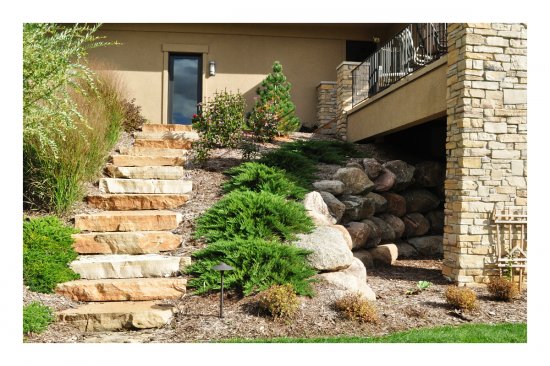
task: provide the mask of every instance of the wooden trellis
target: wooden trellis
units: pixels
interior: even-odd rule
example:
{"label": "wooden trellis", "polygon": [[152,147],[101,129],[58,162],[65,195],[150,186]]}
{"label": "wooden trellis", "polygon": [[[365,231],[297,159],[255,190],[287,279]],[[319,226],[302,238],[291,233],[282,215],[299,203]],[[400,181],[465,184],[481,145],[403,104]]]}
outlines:
{"label": "wooden trellis", "polygon": [[502,277],[504,269],[508,269],[513,283],[515,280],[515,272],[519,273],[517,280],[521,292],[527,267],[527,207],[510,206],[499,209],[495,204],[492,216],[496,229],[496,246],[497,264],[500,276]]}

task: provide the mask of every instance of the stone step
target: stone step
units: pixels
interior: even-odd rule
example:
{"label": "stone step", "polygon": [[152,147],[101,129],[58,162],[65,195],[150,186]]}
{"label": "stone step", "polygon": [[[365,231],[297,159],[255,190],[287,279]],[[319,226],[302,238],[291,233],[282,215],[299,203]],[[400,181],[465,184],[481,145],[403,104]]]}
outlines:
{"label": "stone step", "polygon": [[75,301],[96,302],[119,301],[144,301],[168,299],[178,299],[185,295],[187,280],[183,278],[133,278],[129,279],[112,279],[90,280],[76,280],[58,284],[55,292]]}
{"label": "stone step", "polygon": [[187,158],[179,156],[145,156],[127,155],[117,154],[110,156],[110,160],[113,165],[121,167],[133,167],[156,166],[183,166]]}
{"label": "stone step", "polygon": [[146,194],[150,194],[154,193],[159,194],[181,194],[190,193],[192,190],[192,181],[184,180],[164,180],[142,179],[130,179],[108,178],[101,178],[99,181],[99,190],[104,193]]}
{"label": "stone step", "polygon": [[182,166],[116,166],[112,164],[107,164],[105,170],[108,176],[115,178],[144,179],[154,179],[175,180],[183,178],[184,174],[184,170]]}
{"label": "stone step", "polygon": [[147,301],[133,302],[126,301],[122,302],[92,303],[76,308],[69,309],[55,313],[57,322],[69,323],[84,331],[90,332],[95,331],[106,331],[129,330],[153,328],[163,327],[171,321],[176,309],[173,305],[168,305],[153,301]]}
{"label": "stone step", "polygon": [[147,231],[172,230],[178,227],[182,220],[182,213],[164,210],[156,210],[154,211],[107,211],[90,214],[80,214],[75,216],[75,227],[81,230],[94,232],[115,231]]}
{"label": "stone step", "polygon": [[174,250],[180,246],[182,239],[181,235],[174,234],[167,231],[133,231],[131,232],[100,232],[73,234],[72,236],[74,240],[73,247],[77,253],[82,254],[146,254]]}
{"label": "stone step", "polygon": [[114,255],[89,255],[81,256],[69,265],[72,270],[80,275],[81,279],[105,279],[128,278],[173,277],[185,269],[191,262],[191,257],[166,256],[157,254],[131,255]]}
{"label": "stone step", "polygon": [[97,195],[91,195],[87,196],[87,201],[88,205],[99,209],[115,211],[138,210],[160,210],[176,208],[185,204],[189,198],[189,194],[99,194]]}
{"label": "stone step", "polygon": [[120,147],[119,150],[120,154],[124,155],[141,156],[145,156],[154,157],[158,156],[167,157],[185,157],[189,152],[188,150],[182,149],[155,148],[145,148],[135,147]]}
{"label": "stone step", "polygon": [[142,131],[145,132],[189,132],[193,131],[192,125],[170,124],[144,124],[142,127]]}
{"label": "stone step", "polygon": [[133,135],[135,139],[152,140],[184,140],[193,141],[198,140],[198,134],[195,132],[179,132],[165,131],[163,132],[134,132]]}
{"label": "stone step", "polygon": [[192,149],[192,141],[188,140],[176,139],[172,140],[160,139],[155,140],[147,139],[137,139],[133,142],[135,147],[144,148],[157,148],[180,149],[188,149],[186,150]]}

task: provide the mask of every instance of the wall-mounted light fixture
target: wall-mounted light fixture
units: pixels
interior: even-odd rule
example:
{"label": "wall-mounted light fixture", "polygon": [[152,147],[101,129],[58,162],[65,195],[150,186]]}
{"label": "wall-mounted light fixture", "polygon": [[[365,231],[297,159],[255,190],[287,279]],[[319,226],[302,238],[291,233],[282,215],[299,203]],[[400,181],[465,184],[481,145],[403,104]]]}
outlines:
{"label": "wall-mounted light fixture", "polygon": [[209,61],[209,76],[215,76],[216,72],[216,65],[215,61]]}

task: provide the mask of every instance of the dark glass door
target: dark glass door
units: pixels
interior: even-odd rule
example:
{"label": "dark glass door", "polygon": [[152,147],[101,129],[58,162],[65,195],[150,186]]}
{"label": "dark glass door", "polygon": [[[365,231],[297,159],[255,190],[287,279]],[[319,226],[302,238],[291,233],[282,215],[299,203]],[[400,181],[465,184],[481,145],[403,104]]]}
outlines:
{"label": "dark glass door", "polygon": [[197,105],[202,99],[202,55],[176,54],[171,54],[169,58],[169,92],[168,113],[169,123],[178,124],[191,124],[192,117],[197,111]]}

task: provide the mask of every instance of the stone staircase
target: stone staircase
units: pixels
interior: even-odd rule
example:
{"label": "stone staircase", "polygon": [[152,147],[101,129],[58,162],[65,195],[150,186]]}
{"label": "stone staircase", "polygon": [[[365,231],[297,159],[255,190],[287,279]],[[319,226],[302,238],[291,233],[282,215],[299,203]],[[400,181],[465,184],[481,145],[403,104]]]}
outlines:
{"label": "stone staircase", "polygon": [[57,285],[56,292],[76,301],[90,303],[79,307],[57,312],[57,320],[73,324],[83,331],[107,331],[161,327],[170,322],[175,311],[174,306],[161,302],[180,298],[186,293],[186,279],[177,276],[191,263],[190,257],[180,257],[160,254],[164,252],[177,249],[181,244],[181,236],[170,232],[176,229],[182,220],[182,214],[172,210],[187,203],[193,182],[183,180],[185,157],[197,135],[188,126],[174,125],[146,124],[141,131],[134,133],[135,141],[132,147],[119,149],[120,154],[111,156],[105,170],[109,178],[101,178],[99,182],[100,194],[88,195],[87,200],[88,206],[105,211],[75,216],[75,227],[82,231],[74,236],[74,248],[81,256],[69,265],[82,279]]}

